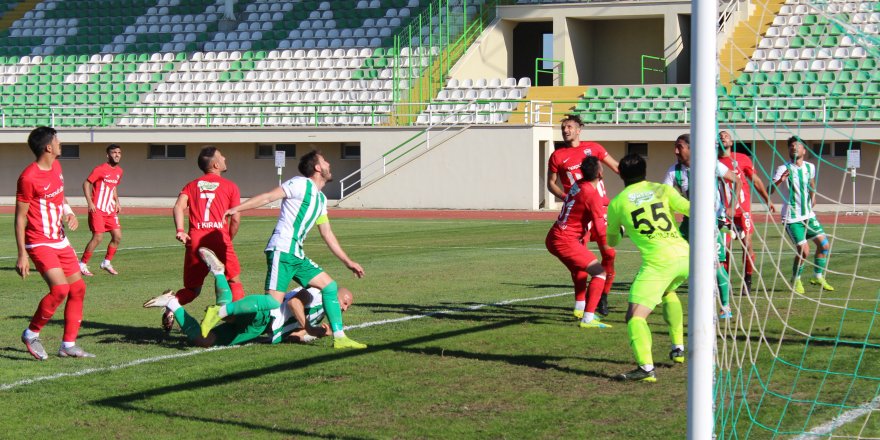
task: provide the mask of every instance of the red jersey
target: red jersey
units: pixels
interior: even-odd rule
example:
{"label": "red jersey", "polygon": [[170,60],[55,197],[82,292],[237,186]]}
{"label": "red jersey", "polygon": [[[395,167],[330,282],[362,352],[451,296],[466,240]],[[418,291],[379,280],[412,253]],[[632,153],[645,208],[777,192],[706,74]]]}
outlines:
{"label": "red jersey", "polygon": [[29,204],[25,234],[25,247],[29,249],[38,246],[50,246],[56,248],[61,248],[69,246],[62,223],[64,200],[64,181],[60,163],[56,160],[49,171],[41,170],[35,161],[26,167],[21,174],[17,182],[16,201]]}
{"label": "red jersey", "polygon": [[93,185],[92,196],[92,201],[98,210],[105,214],[110,215],[116,213],[115,191],[121,180],[123,173],[122,168],[117,165],[115,167],[105,162],[103,164],[96,166],[86,180]]}
{"label": "red jersey", "polygon": [[[598,143],[581,141],[578,146],[570,147],[563,147],[555,150],[551,155],[548,161],[548,169],[552,172],[557,174],[562,183],[563,191],[567,194],[573,185],[583,177],[580,170],[580,166],[585,157],[592,156],[596,156],[601,162],[608,154],[604,147]],[[604,185],[600,185],[604,194]]]}
{"label": "red jersey", "polygon": [[[744,212],[751,212],[751,193],[749,184],[749,180],[753,179],[755,172],[752,161],[747,155],[736,152],[731,152],[731,156],[719,158],[719,161],[735,174],[741,180],[741,189],[735,215],[739,216]],[[725,192],[729,194],[733,188],[731,185]],[[724,205],[729,207],[729,201]]]}
{"label": "red jersey", "polygon": [[604,243],[605,239],[607,222],[605,217],[607,209],[603,203],[603,198],[597,189],[588,182],[580,182],[567,193],[562,209],[550,232],[553,238],[576,241],[582,241],[592,222],[593,230],[597,236],[596,242]]}
{"label": "red jersey", "polygon": [[227,210],[240,204],[240,194],[239,189],[235,183],[218,175],[210,173],[202,176],[190,182],[181,190],[181,194],[185,194],[188,198],[189,214],[189,234],[193,235],[197,230],[199,234],[205,234],[215,230],[221,230],[224,234],[228,234],[228,230],[224,215]]}

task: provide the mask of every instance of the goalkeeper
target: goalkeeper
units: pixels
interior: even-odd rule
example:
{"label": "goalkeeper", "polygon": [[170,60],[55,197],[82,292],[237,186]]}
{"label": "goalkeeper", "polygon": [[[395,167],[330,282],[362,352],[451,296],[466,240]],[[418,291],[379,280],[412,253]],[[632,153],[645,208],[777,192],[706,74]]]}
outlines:
{"label": "goalkeeper", "polygon": [[691,203],[670,186],[646,181],[646,162],[639,154],[629,154],[621,159],[619,166],[620,175],[626,186],[609,204],[607,218],[607,238],[609,246],[616,246],[620,239],[620,226],[624,228],[627,235],[640,251],[643,262],[630,288],[626,321],[631,346],[638,364],[634,370],[615,376],[619,380],[656,382],[652,353],[652,335],[646,319],[657,305],[662,303],[663,317],[669,327],[669,334],[673,345],[669,357],[676,363],[684,363],[683,315],[681,303],[674,290],[689,277],[689,248],[674,222],[674,213],[688,214]]}

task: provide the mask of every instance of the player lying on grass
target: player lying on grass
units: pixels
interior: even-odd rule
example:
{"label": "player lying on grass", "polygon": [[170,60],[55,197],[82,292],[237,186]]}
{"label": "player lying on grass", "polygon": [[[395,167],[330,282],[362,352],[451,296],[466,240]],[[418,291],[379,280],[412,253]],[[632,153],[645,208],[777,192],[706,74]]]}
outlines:
{"label": "player lying on grass", "polygon": [[[202,347],[237,345],[252,341],[265,334],[271,338],[270,342],[274,344],[287,340],[293,342],[308,342],[330,334],[329,325],[321,323],[325,315],[319,290],[295,289],[284,296],[284,308],[269,295],[248,295],[237,301],[231,301],[231,294],[224,272],[224,267],[214,253],[207,249],[199,248],[199,254],[207,263],[215,277],[215,289],[218,305],[209,307],[214,310],[208,315],[214,317],[199,324],[178,302],[172,289],[144,303],[144,307],[166,307],[172,310],[175,319],[182,330],[193,344]],[[339,300],[342,311],[346,311],[353,301],[352,293],[344,288],[339,288]],[[214,326],[221,318],[231,317],[220,325]]]}

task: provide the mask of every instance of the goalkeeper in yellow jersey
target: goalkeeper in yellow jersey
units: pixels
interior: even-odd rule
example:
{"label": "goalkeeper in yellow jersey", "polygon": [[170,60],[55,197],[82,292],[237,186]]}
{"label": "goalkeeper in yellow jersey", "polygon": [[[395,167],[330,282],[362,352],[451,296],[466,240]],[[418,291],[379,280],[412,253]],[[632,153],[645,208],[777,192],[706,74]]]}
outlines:
{"label": "goalkeeper in yellow jersey", "polygon": [[616,246],[620,240],[621,225],[640,252],[643,262],[630,288],[626,321],[630,341],[638,366],[632,371],[618,375],[615,379],[651,382],[656,382],[652,353],[652,337],[646,319],[657,305],[662,303],[663,317],[669,327],[669,334],[673,345],[669,357],[676,363],[684,363],[683,311],[675,289],[689,277],[689,245],[682,237],[675,223],[674,213],[689,214],[690,203],[671,186],[646,181],[646,162],[639,154],[629,154],[621,159],[619,166],[620,175],[626,186],[609,204],[607,216],[607,239],[610,246]]}

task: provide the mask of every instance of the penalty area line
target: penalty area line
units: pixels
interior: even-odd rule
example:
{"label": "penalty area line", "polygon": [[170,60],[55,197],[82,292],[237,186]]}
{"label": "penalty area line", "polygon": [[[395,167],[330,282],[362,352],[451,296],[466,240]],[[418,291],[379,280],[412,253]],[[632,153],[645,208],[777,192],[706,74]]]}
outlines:
{"label": "penalty area line", "polygon": [[826,423],[816,427],[807,432],[801,434],[794,439],[797,440],[804,440],[820,438],[825,438],[835,430],[854,421],[863,416],[879,409],[880,407],[880,395],[871,400],[871,401],[843,413]]}
{"label": "penalty area line", "polygon": [[[214,347],[203,349],[196,349],[188,352],[145,358],[105,367],[91,368],[69,373],[60,373],[21,380],[0,385],[0,391],[4,391],[41,382],[46,382],[71,377],[79,377],[94,374],[114,371],[145,364],[187,357],[222,350],[234,349],[245,345]],[[529,301],[536,301],[568,295],[572,295],[572,291],[535,297],[511,299],[493,303],[479,304],[464,308],[445,310],[424,314],[369,322],[345,327],[345,330],[358,329],[429,317],[437,315],[450,314],[465,311],[476,310],[486,307],[504,305]]]}

